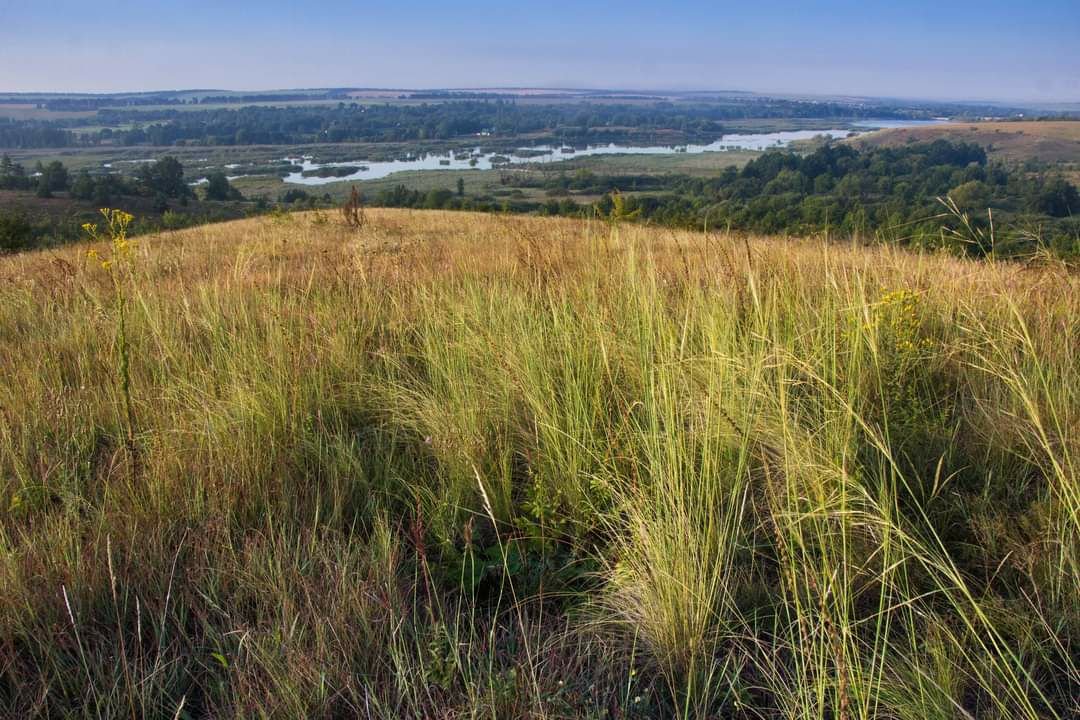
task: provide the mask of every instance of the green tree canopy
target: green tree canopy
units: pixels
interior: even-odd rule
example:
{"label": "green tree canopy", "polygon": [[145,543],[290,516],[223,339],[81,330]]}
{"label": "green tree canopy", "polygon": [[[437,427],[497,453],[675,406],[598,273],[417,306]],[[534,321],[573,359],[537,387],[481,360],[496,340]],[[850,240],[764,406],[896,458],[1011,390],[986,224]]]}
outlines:
{"label": "green tree canopy", "polygon": [[224,173],[218,172],[210,174],[207,178],[207,183],[205,187],[206,199],[209,200],[222,201],[243,199],[239,191],[232,187],[228,179]]}
{"label": "green tree canopy", "polygon": [[170,198],[178,198],[190,194],[190,189],[184,180],[184,167],[175,157],[167,156],[154,163],[145,165],[138,171],[138,178],[148,194],[156,195],[160,194]]}

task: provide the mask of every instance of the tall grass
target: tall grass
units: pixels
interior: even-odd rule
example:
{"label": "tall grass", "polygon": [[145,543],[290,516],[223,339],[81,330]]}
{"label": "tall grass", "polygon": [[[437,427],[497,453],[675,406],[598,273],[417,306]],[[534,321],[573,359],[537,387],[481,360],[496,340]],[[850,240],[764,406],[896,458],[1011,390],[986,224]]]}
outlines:
{"label": "tall grass", "polygon": [[840,244],[662,231],[617,223],[372,210],[360,232],[307,218],[244,221],[144,239],[132,250],[123,303],[127,394],[116,383],[117,306],[113,279],[78,248],[0,258],[0,708],[13,717],[514,717],[1065,718],[1080,712],[1080,485],[1077,474],[1080,410],[1080,281],[1068,267],[985,263]]}

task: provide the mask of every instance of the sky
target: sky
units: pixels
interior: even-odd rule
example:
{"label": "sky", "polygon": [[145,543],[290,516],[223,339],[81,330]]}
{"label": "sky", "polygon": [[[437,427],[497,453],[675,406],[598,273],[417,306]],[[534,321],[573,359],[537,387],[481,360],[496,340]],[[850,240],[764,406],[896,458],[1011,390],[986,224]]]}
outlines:
{"label": "sky", "polygon": [[1080,0],[736,0],[512,1],[427,0],[308,2],[277,0],[138,0],[0,0],[0,91],[102,92],[201,88],[255,90],[308,87],[443,88],[518,87],[745,90],[776,93],[841,94],[887,97],[1080,102]]}

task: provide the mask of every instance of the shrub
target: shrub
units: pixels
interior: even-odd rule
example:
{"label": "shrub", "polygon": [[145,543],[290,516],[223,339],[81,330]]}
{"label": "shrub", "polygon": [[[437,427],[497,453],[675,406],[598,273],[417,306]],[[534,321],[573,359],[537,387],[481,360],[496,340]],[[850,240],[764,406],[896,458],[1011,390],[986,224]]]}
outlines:
{"label": "shrub", "polygon": [[17,210],[0,210],[0,250],[7,251],[17,251],[31,247],[35,242],[37,235],[37,229],[25,213]]}

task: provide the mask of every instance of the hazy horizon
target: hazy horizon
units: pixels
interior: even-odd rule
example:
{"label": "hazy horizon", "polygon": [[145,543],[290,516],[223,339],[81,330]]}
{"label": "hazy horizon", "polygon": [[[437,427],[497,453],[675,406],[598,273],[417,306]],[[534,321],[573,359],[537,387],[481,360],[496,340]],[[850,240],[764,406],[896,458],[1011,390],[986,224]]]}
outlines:
{"label": "hazy horizon", "polygon": [[428,85],[341,85],[313,84],[298,86],[284,86],[268,85],[259,87],[199,86],[142,87],[104,90],[91,90],[44,88],[12,90],[0,86],[0,95],[129,95],[177,92],[215,92],[249,94],[299,92],[342,89],[360,92],[502,92],[510,95],[515,91],[566,92],[590,92],[677,94],[741,94],[780,98],[896,100],[910,102],[931,102],[971,104],[1013,104],[1037,106],[1080,106],[1080,98],[1044,99],[1016,97],[964,97],[952,95],[899,95],[893,94],[873,95],[857,93],[830,93],[811,90],[800,91],[735,87],[675,87],[671,86],[627,87],[591,85],[446,85],[442,86]]}
{"label": "hazy horizon", "polygon": [[506,7],[488,1],[455,7],[420,1],[405,8],[381,2],[361,7],[301,7],[279,0],[254,3],[243,0],[221,8],[206,0],[184,4],[106,0],[90,6],[68,0],[28,4],[0,0],[0,90],[8,92],[128,92],[191,88],[224,88],[256,91],[308,87],[430,88],[585,88],[680,91],[710,89],[779,94],[834,95],[940,100],[1064,103],[1080,101],[1080,3],[1050,0],[1033,7],[1012,3],[963,1],[945,5],[922,0],[882,8],[844,0],[807,3],[781,2],[762,8],[682,0],[664,5],[634,1],[617,5],[607,2],[554,11],[535,2]]}

